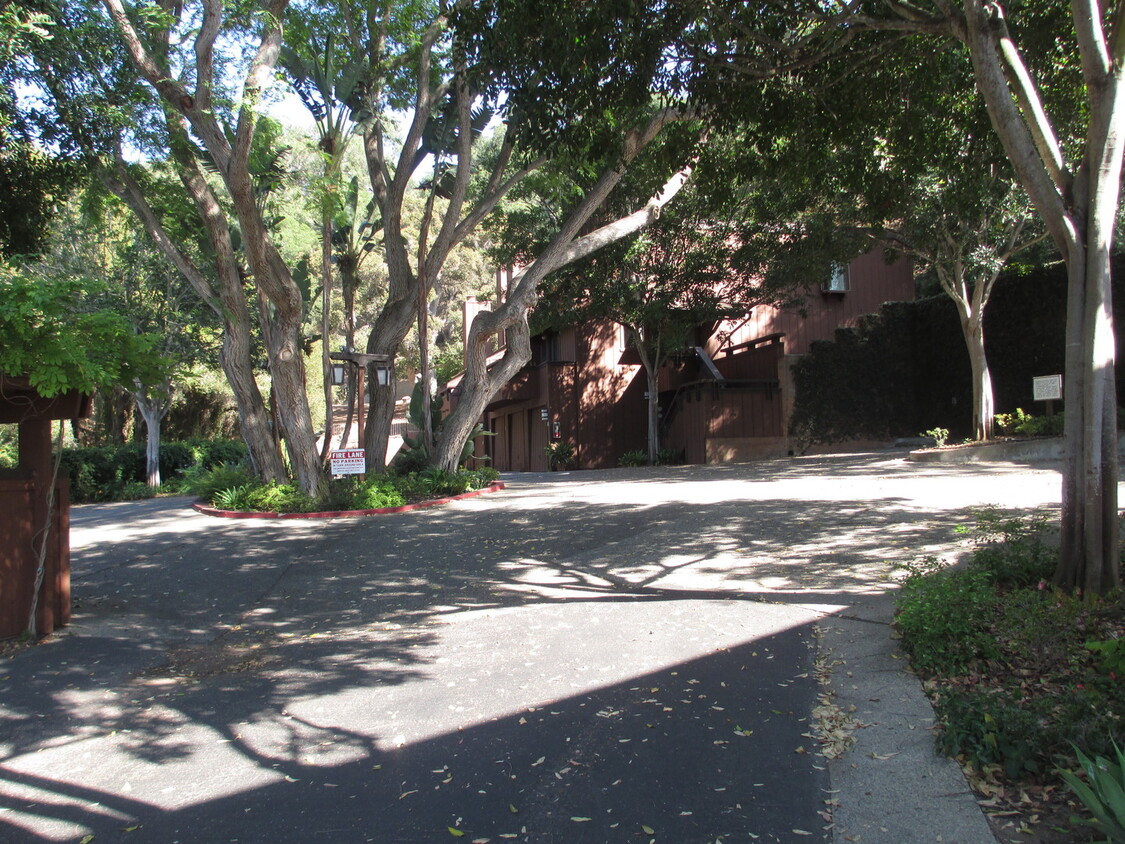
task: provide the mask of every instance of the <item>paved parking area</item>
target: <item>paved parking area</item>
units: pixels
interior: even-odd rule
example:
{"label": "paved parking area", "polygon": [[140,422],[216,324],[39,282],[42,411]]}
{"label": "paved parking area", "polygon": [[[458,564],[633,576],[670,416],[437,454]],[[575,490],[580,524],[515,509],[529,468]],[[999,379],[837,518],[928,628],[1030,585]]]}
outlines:
{"label": "paved parking area", "polygon": [[[504,492],[395,516],[325,521],[234,521],[199,516],[183,499],[78,507],[72,513],[75,621],[65,633],[0,665],[0,841],[313,841],[672,842],[845,840],[982,844],[992,839],[958,772],[930,751],[928,705],[897,657],[889,628],[896,561],[927,552],[953,557],[965,549],[955,526],[971,522],[973,506],[1058,507],[1058,472],[1010,465],[910,464],[898,454],[879,453],[730,465],[511,476]],[[831,764],[816,753],[813,712],[829,665],[835,699],[862,723],[853,752]]]}

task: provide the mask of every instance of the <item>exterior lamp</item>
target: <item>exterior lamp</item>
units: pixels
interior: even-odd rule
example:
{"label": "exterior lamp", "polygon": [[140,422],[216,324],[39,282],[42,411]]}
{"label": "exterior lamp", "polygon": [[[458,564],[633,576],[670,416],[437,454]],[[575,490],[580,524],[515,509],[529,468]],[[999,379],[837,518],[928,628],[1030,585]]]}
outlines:
{"label": "exterior lamp", "polygon": [[346,380],[346,369],[344,363],[333,363],[330,368],[330,381],[333,386],[341,386],[345,384]]}
{"label": "exterior lamp", "polygon": [[385,362],[375,362],[374,369],[374,373],[377,384],[381,387],[386,387],[391,384],[392,370],[390,366]]}

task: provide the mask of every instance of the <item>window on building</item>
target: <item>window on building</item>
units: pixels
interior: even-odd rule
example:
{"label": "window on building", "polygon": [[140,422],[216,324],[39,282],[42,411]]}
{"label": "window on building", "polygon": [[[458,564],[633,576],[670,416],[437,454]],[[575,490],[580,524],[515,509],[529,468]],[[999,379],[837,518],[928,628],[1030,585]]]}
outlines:
{"label": "window on building", "polygon": [[849,274],[847,265],[839,263],[832,264],[829,277],[823,288],[824,291],[830,293],[843,293],[848,291],[850,287],[849,280]]}

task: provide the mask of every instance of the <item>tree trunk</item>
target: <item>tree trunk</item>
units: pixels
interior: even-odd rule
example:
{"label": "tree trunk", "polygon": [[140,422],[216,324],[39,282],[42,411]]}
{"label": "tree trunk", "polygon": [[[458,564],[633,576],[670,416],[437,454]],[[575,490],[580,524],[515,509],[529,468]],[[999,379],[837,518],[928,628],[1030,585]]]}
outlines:
{"label": "tree trunk", "polygon": [[975,440],[980,441],[991,439],[994,434],[994,421],[995,413],[994,396],[990,372],[985,350],[982,314],[978,312],[973,318],[962,315],[961,326],[970,362],[972,386],[972,405],[973,435]]}
{"label": "tree trunk", "polygon": [[647,448],[649,465],[657,465],[660,447],[659,434],[659,396],[658,389],[660,358],[659,347],[654,355],[646,345],[643,330],[629,326],[627,329],[640,358],[646,378],[647,396],[646,406],[647,426]]}
{"label": "tree trunk", "polygon": [[321,238],[322,314],[321,335],[323,391],[325,403],[324,439],[320,453],[320,460],[322,464],[326,462],[332,445],[334,418],[334,408],[333,404],[334,392],[331,375],[332,362],[329,356],[331,350],[329,341],[331,300],[332,270],[331,220],[326,212],[322,221]]}
{"label": "tree trunk", "polygon": [[1016,172],[1067,263],[1068,288],[1064,434],[1066,453],[1063,477],[1060,563],[1053,579],[1058,585],[1092,594],[1104,593],[1120,584],[1117,499],[1118,469],[1110,259],[1114,221],[1118,210],[1123,146],[1122,66],[1125,62],[1125,42],[1116,30],[1109,39],[1101,21],[1110,19],[1115,29],[1121,23],[1120,4],[1103,16],[1103,9],[1094,0],[1073,0],[1071,8],[1089,110],[1083,157],[1068,169],[1065,154],[1003,19],[1003,9],[997,4],[966,0],[963,37],[969,49],[977,85],[987,105],[990,119]]}
{"label": "tree trunk", "polygon": [[224,211],[189,151],[179,116],[167,113],[167,127],[172,139],[170,146],[180,179],[196,207],[212,248],[217,285],[211,282],[169,236],[146,200],[140,185],[132,177],[122,160],[116,161],[114,169],[102,175],[107,187],[130,207],[159,251],[177,268],[201,298],[223,321],[223,343],[219,355],[220,363],[234,395],[240,423],[240,432],[247,446],[254,471],[262,481],[283,481],[287,474],[270,430],[269,415],[255,378],[252,359],[251,318],[230,236],[230,229]]}
{"label": "tree trunk", "polygon": [[[435,450],[434,463],[444,471],[456,471],[465,444],[492,397],[508,382],[531,357],[530,333],[526,318],[537,298],[538,284],[548,273],[591,254],[600,248],[643,229],[658,217],[663,207],[675,197],[690,177],[694,164],[689,164],[674,174],[643,208],[580,237],[578,233],[605,201],[623,176],[629,163],[668,123],[682,118],[682,114],[667,110],[658,115],[644,127],[627,133],[621,159],[604,172],[539,256],[515,276],[508,300],[493,311],[481,311],[474,319],[466,341],[466,369],[461,383],[462,393],[458,405],[446,419]],[[506,332],[506,346],[502,358],[488,366],[489,341],[501,331]]]}
{"label": "tree trunk", "polygon": [[[1111,312],[1111,285],[1108,250],[1077,250],[1068,265],[1068,335],[1066,368],[1064,437],[1066,448],[1063,488],[1061,559],[1053,579],[1057,586],[1090,594],[1103,594],[1120,584],[1117,499],[1117,416]],[[1075,320],[1075,311],[1085,315]]]}
{"label": "tree trunk", "polygon": [[[377,473],[385,470],[388,444],[392,427],[396,394],[396,386],[392,373],[391,384],[385,387],[380,386],[374,377],[368,379],[369,412],[363,434],[364,447],[366,451],[366,468],[368,473]],[[405,285],[410,294],[400,299],[388,302],[377,319],[368,341],[367,353],[387,355],[393,370],[394,361],[403,340],[414,322],[417,289],[400,281],[400,290]]]}
{"label": "tree trunk", "polygon": [[144,422],[146,431],[146,482],[148,486],[155,489],[161,485],[160,462],[161,427],[169,405],[167,398],[155,399],[147,396],[143,390],[138,390],[134,395],[138,410]]}

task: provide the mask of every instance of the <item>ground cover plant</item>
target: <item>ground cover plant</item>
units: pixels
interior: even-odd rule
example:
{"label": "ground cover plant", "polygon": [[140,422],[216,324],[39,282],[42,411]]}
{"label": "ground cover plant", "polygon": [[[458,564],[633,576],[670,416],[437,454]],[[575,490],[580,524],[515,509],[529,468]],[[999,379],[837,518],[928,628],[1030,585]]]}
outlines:
{"label": "ground cover plant", "polygon": [[1116,759],[1115,749],[1125,743],[1125,611],[1118,595],[1089,600],[1053,589],[1049,583],[1057,558],[1043,515],[1010,515],[990,509],[978,512],[976,526],[970,529],[975,547],[966,564],[950,568],[929,557],[908,565],[895,619],[903,645],[933,702],[938,721],[938,751],[959,760],[1002,836],[1014,840],[1041,842],[1120,841],[1104,823],[1096,823],[1077,791],[1064,782],[1063,772],[1080,772],[1082,758]]}
{"label": "ground cover plant", "polygon": [[311,498],[292,483],[261,483],[248,467],[220,464],[207,471],[196,473],[189,482],[186,490],[218,509],[253,512],[300,513],[380,509],[457,495],[486,487],[499,478],[499,472],[489,467],[448,472],[432,467],[419,472],[373,474],[361,481],[357,476],[334,479],[327,483],[321,496]]}

